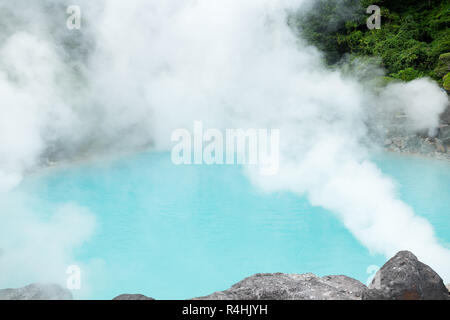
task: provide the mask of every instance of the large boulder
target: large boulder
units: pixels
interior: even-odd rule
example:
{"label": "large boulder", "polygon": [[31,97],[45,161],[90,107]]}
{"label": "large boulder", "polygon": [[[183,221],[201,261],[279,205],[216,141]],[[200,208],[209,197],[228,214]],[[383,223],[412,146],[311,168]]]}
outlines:
{"label": "large boulder", "polygon": [[4,289],[0,290],[0,300],[72,300],[73,298],[72,294],[67,290],[58,285],[54,284],[32,284],[22,288],[12,289]]}
{"label": "large boulder", "polygon": [[319,277],[313,274],[291,274],[275,273],[273,274],[256,274],[241,281],[234,285],[228,290],[217,292],[207,296],[196,298],[193,300],[360,300],[364,291],[368,288],[357,280],[344,276],[333,276]]}
{"label": "large boulder", "polygon": [[[213,293],[207,296],[195,298],[192,300],[420,300],[450,300],[450,294],[439,275],[428,266],[419,261],[415,255],[407,251],[401,251],[392,258],[378,271],[369,287],[356,280],[343,275],[319,277],[313,274],[292,274],[274,273],[256,274],[237,283],[227,290]],[[0,300],[62,300],[73,299],[70,292],[57,285],[32,284],[26,287],[17,289],[6,289],[0,290]],[[153,300],[155,299],[139,294],[122,294],[112,300]]]}
{"label": "large boulder", "polygon": [[122,294],[114,298],[112,299],[114,300],[155,300],[154,298],[148,297],[144,295],[140,294]]}
{"label": "large boulder", "polygon": [[363,300],[450,300],[450,296],[448,291],[439,275],[428,266],[418,260],[416,256],[408,251],[401,251],[392,258],[378,271],[369,287],[369,290],[363,291]]}
{"label": "large boulder", "polygon": [[446,93],[450,93],[450,73],[446,74],[443,78],[443,88],[448,92]]}
{"label": "large boulder", "polygon": [[442,77],[446,75],[446,74],[450,72],[450,53],[443,53],[445,54],[441,54],[438,60],[437,66],[435,70],[436,75],[440,77]]}
{"label": "large boulder", "polygon": [[441,124],[446,125],[450,125],[450,104],[449,104],[444,112],[441,114],[440,119]]}
{"label": "large boulder", "polygon": [[[438,62],[437,67],[435,70],[435,72],[438,77],[442,77],[443,81],[443,87],[446,92],[450,95],[450,53],[445,53],[440,56]],[[444,124],[450,124],[450,106],[448,106],[446,110],[441,116],[441,122]]]}
{"label": "large boulder", "polygon": [[447,126],[442,126],[439,131],[439,136],[438,134],[439,139],[443,142],[444,145],[450,146],[450,125],[445,125]]}

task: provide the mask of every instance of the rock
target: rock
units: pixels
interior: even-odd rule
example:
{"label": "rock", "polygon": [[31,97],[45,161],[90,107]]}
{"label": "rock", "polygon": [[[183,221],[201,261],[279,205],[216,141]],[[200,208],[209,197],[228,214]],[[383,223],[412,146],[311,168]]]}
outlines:
{"label": "rock", "polygon": [[437,145],[433,143],[428,140],[424,140],[420,145],[420,147],[419,152],[423,154],[430,154],[436,151],[437,151]]}
{"label": "rock", "polygon": [[447,152],[447,150],[445,146],[442,142],[443,141],[438,140],[437,139],[435,143],[436,145],[437,152],[443,153]]}
{"label": "rock", "polygon": [[438,60],[437,66],[435,69],[436,75],[440,77],[442,77],[446,75],[446,74],[450,72],[450,53],[443,53],[445,54],[441,54]]}
{"label": "rock", "polygon": [[450,106],[448,106],[445,111],[441,114],[440,118],[440,122],[445,125],[450,125]]}
{"label": "rock", "polygon": [[450,73],[447,73],[443,78],[443,87],[448,93],[450,90]]}
{"label": "rock", "polygon": [[[419,135],[414,135],[412,136],[408,136],[405,141],[405,148],[410,149],[416,150],[420,148],[422,141],[421,137],[417,136]],[[425,137],[425,139],[427,138],[429,137]]]}
{"label": "rock", "polygon": [[357,280],[344,276],[327,276],[321,278],[313,274],[291,274],[276,273],[272,274],[256,274],[241,281],[234,285],[230,289],[220,292],[216,292],[207,296],[196,298],[193,300],[360,300],[364,291],[368,288]]}
{"label": "rock", "polygon": [[428,266],[419,261],[415,255],[408,251],[401,251],[392,258],[378,271],[369,287],[369,290],[363,291],[363,300],[450,300],[450,296],[448,291],[439,275]]}
{"label": "rock", "polygon": [[445,146],[450,146],[450,126],[444,126],[440,128],[439,133],[439,138]]}
{"label": "rock", "polygon": [[450,293],[450,284],[447,284],[446,287]]}
{"label": "rock", "polygon": [[113,300],[155,300],[154,298],[148,297],[144,295],[140,294],[122,294],[112,299]]}
{"label": "rock", "polygon": [[[191,300],[450,300],[450,284],[445,286],[439,275],[428,266],[419,261],[415,255],[408,251],[401,251],[387,262],[383,266],[376,274],[369,288],[357,280],[341,275],[319,277],[313,274],[292,274],[274,273],[256,274],[237,283],[227,290],[214,293],[210,295],[196,298]],[[6,289],[0,290],[0,300],[68,300],[73,298],[70,292],[57,285],[32,284],[23,288],[15,289]],[[141,294],[122,294],[112,300],[156,300]]]}
{"label": "rock", "polygon": [[67,290],[58,285],[54,284],[32,284],[25,287],[16,289],[4,289],[0,290],[0,300],[73,300],[72,294]]}
{"label": "rock", "polygon": [[384,144],[385,147],[392,145],[393,141],[392,140],[388,138],[389,139],[385,139]]}
{"label": "rock", "polygon": [[393,138],[392,139],[393,143],[395,147],[399,148],[401,150],[405,149],[406,145],[406,142],[407,138],[403,137],[395,137]]}

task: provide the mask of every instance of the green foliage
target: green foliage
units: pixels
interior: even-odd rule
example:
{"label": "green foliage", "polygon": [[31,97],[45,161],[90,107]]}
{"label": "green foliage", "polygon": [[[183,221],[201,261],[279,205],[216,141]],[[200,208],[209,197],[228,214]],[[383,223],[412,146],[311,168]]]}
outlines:
{"label": "green foliage", "polygon": [[444,89],[447,89],[445,90],[450,91],[450,73],[448,73],[443,79],[443,85]]}
{"label": "green foliage", "polygon": [[405,81],[409,81],[413,80],[417,78],[424,77],[425,75],[424,73],[413,68],[409,67],[408,68],[401,70],[398,72],[391,75],[394,78],[399,79]]}
{"label": "green foliage", "polygon": [[[450,0],[340,0],[318,0],[313,9],[306,14],[298,13],[295,18],[298,30],[307,41],[325,52],[327,62],[334,65],[347,53],[358,56],[375,56],[380,57],[389,77],[407,81],[420,77],[428,76],[438,80],[442,79],[442,65],[439,61],[439,56],[450,51]],[[367,14],[365,9],[372,4],[377,4],[382,10],[382,25],[380,30],[369,30],[366,25]],[[351,14],[341,14],[342,6],[357,13]],[[335,22],[331,29],[329,26],[330,21]]]}
{"label": "green foliage", "polygon": [[440,55],[437,66],[434,71],[437,77],[442,77],[448,73],[449,71],[450,73],[450,53],[448,53]]}
{"label": "green foliage", "polygon": [[302,37],[310,43],[314,45],[324,52],[326,60],[330,64],[334,64],[338,62],[345,53],[347,49],[345,45],[340,45],[337,40],[337,36],[346,32],[346,23],[355,23],[361,16],[361,11],[359,5],[359,0],[340,0],[339,2],[328,0],[316,0],[313,5],[312,9],[305,14],[301,11],[294,13],[289,20],[289,24],[301,33]]}

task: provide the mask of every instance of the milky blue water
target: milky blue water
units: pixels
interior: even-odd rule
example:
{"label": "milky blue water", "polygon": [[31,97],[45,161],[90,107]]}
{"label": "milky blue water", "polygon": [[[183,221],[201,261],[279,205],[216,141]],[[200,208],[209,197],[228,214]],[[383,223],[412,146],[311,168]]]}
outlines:
{"label": "milky blue water", "polygon": [[[119,160],[57,169],[28,178],[18,190],[37,196],[40,200],[35,209],[45,214],[47,207],[66,202],[75,202],[90,209],[97,216],[98,226],[92,239],[77,250],[76,257],[79,261],[103,260],[102,275],[89,281],[93,289],[87,298],[108,299],[122,293],[141,293],[160,299],[180,299],[204,295],[227,288],[245,277],[259,272],[314,273],[319,275],[345,274],[365,282],[370,275],[366,271],[370,265],[383,265],[385,256],[373,255],[354,238],[331,212],[312,206],[303,198],[287,193],[263,194],[250,185],[239,166],[173,166],[167,153],[146,153]],[[441,242],[445,245],[450,243],[450,167],[447,163],[412,157],[386,155],[375,160],[381,169],[398,181],[401,198],[432,223]]]}

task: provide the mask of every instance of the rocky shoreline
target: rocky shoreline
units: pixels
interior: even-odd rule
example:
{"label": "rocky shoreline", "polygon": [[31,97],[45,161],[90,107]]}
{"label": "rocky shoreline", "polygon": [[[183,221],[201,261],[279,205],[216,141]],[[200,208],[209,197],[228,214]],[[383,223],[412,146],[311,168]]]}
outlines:
{"label": "rocky shoreline", "polygon": [[419,134],[407,133],[408,131],[403,128],[402,117],[393,120],[393,124],[392,127],[397,129],[386,132],[384,143],[384,148],[390,152],[418,155],[444,160],[450,161],[450,105],[441,116],[439,128],[435,134],[431,136],[426,133]]}
{"label": "rocky shoreline", "polygon": [[[427,300],[431,299],[444,300],[450,300],[450,283],[445,286],[440,276],[428,266],[422,263],[411,253],[407,251],[402,251],[389,260],[377,273],[373,281],[368,287],[357,280],[341,275],[319,277],[311,273],[303,274],[285,274],[281,273],[265,274],[256,274],[237,283],[227,290],[213,293],[203,297],[198,297],[190,300],[360,300]],[[450,161],[450,105],[441,116],[439,129],[433,137],[426,134],[406,134],[402,127],[401,117],[393,122],[397,122],[396,129],[385,133],[384,149],[390,152],[417,155]],[[73,299],[71,292],[55,284],[32,284],[25,287],[16,289],[0,289],[0,300],[69,300]],[[112,300],[155,300],[141,294],[122,294]]]}
{"label": "rocky shoreline", "polygon": [[[445,286],[439,275],[428,266],[419,261],[415,255],[408,251],[401,251],[387,262],[383,266],[376,274],[372,282],[368,287],[359,281],[343,275],[339,275],[319,277],[311,273],[303,274],[285,274],[281,273],[265,274],[256,274],[237,283],[227,290],[213,293],[206,296],[194,298],[189,300],[450,300],[449,285]],[[6,289],[0,290],[0,300],[64,300],[73,299],[72,294],[67,290],[57,285],[50,285],[35,284],[17,289]],[[154,300],[154,299],[141,294],[122,294],[112,300]]]}

